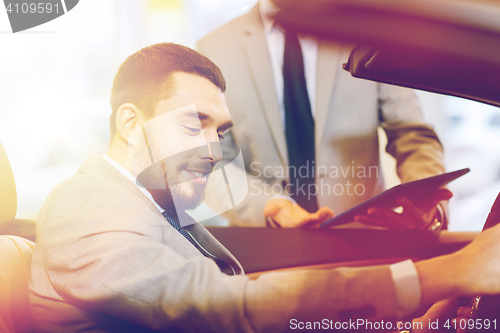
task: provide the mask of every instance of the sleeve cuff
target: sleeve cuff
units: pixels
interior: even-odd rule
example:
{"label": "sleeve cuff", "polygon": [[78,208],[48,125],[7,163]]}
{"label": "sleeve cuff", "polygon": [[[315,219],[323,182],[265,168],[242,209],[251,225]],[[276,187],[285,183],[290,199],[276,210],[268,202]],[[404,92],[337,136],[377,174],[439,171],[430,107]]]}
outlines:
{"label": "sleeve cuff", "polygon": [[400,305],[404,313],[408,314],[416,310],[420,303],[421,295],[421,289],[417,271],[414,264],[411,260],[407,260],[389,266],[390,268],[395,287],[396,295]]}

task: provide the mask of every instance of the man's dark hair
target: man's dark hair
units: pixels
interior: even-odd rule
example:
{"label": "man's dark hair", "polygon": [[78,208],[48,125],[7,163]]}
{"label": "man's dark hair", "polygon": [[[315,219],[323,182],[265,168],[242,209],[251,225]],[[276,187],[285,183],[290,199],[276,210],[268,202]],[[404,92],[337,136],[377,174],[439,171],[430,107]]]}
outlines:
{"label": "man's dark hair", "polygon": [[226,89],[225,80],[218,66],[206,57],[188,47],[171,43],[162,43],[146,47],[130,56],[121,64],[114,79],[111,94],[112,113],[110,119],[110,126],[111,136],[115,134],[116,128],[115,118],[118,108],[125,103],[130,103],[134,105],[147,117],[151,116],[158,102],[169,98],[174,94],[175,83],[171,75],[177,72],[183,72],[198,75],[211,81],[224,93]]}

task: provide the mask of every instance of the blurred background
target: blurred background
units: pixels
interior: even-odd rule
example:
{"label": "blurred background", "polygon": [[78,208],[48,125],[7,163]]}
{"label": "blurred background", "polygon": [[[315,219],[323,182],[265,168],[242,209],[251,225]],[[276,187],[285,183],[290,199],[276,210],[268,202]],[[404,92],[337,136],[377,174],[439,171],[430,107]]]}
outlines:
{"label": "blurred background", "polygon": [[[108,123],[110,114],[109,95],[115,72],[126,57],[145,46],[161,42],[174,42],[194,48],[196,41],[211,31],[247,11],[255,4],[257,0],[81,0],[74,9],[56,20],[23,32],[12,34],[6,12],[0,9],[0,36],[2,48],[0,55],[0,139],[12,164],[18,192],[18,219],[36,220],[39,209],[50,190],[60,181],[72,175],[90,152],[105,153],[109,137]],[[448,171],[470,166],[472,172],[449,185],[455,195],[451,202],[451,230],[480,230],[500,187],[500,109],[460,99],[422,92],[418,92],[427,120],[433,124],[444,145]],[[384,156],[384,172],[389,186],[396,184],[391,157]]]}

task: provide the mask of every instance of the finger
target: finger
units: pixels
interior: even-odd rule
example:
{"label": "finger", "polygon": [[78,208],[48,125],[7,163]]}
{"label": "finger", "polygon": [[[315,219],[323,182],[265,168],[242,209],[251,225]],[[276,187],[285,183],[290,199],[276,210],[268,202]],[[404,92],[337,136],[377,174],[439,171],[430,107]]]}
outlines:
{"label": "finger", "polygon": [[304,224],[314,223],[318,222],[321,218],[319,209],[316,213],[307,213],[307,214],[303,219]]}
{"label": "finger", "polygon": [[309,213],[307,219],[308,222],[324,221],[329,218],[333,217],[333,211],[329,208],[327,207],[323,207],[319,209],[314,213]]}
{"label": "finger", "polygon": [[372,207],[368,209],[367,213],[368,215],[377,217],[385,219],[392,221],[395,221],[399,219],[400,215],[392,210],[390,209],[383,208],[379,207]]}
{"label": "finger", "polygon": [[313,223],[312,225],[308,225],[308,227],[318,227],[324,222],[334,217],[334,213],[333,212],[330,208],[326,207],[323,207],[319,210],[318,210],[315,217],[316,219]]}
{"label": "finger", "polygon": [[304,222],[304,221],[300,223],[301,224],[296,227],[305,228],[319,228],[322,222],[321,220],[313,219]]}
{"label": "finger", "polygon": [[334,213],[333,210],[326,206],[321,208],[317,211],[317,213],[319,216],[319,220],[321,220],[323,222],[334,217]]}
{"label": "finger", "polygon": [[306,218],[303,219],[300,223],[300,227],[312,228],[316,228],[320,226],[323,222],[333,217],[334,215],[333,211],[330,208],[326,207],[321,207],[316,213],[312,213],[308,214]]}
{"label": "finger", "polygon": [[[449,190],[445,188],[438,188],[433,191],[429,191],[426,195],[425,198],[416,198],[415,201],[416,202],[418,207],[425,208],[432,208],[438,204],[441,201],[449,200],[453,195],[453,193]],[[400,197],[398,200],[401,199]]]}
{"label": "finger", "polygon": [[[447,332],[447,330],[442,323],[446,322],[446,320],[453,317],[458,307],[458,298],[454,298],[450,299],[445,299],[438,301],[432,305],[422,317],[413,320],[413,322],[418,322],[423,324],[421,330],[411,329],[412,333],[415,332],[431,332],[435,333],[440,332]],[[432,322],[439,321],[439,327],[435,329],[430,327],[429,325],[432,320]]]}
{"label": "finger", "polygon": [[378,207],[373,207],[368,210],[368,215],[378,217],[387,221],[388,222],[388,226],[392,226],[394,229],[396,225],[398,229],[414,229],[417,227],[415,221],[420,221],[420,218],[412,215],[411,218],[404,217],[400,214],[393,211],[394,210]]}
{"label": "finger", "polygon": [[404,221],[413,228],[421,228],[426,221],[426,214],[429,214],[429,212],[418,209],[412,201],[405,197],[397,199],[397,203],[403,207]]}
{"label": "finger", "polygon": [[459,317],[469,317],[471,313],[472,309],[472,307],[470,306],[467,306],[463,307],[459,307],[457,310],[456,315]]}
{"label": "finger", "polygon": [[429,209],[430,208],[434,208],[441,201],[445,201],[450,199],[453,195],[453,193],[447,189],[443,188],[438,188],[440,189],[437,189],[425,199],[420,202],[419,205],[420,207]]}
{"label": "finger", "polygon": [[465,317],[458,317],[452,318],[451,323],[453,323],[452,326],[453,327],[457,326],[456,333],[464,333],[468,331],[467,327],[468,321],[471,318],[467,316]]}
{"label": "finger", "polygon": [[449,190],[445,188],[439,188],[433,196],[433,200],[438,202],[451,199],[453,197],[453,193]]}
{"label": "finger", "polygon": [[452,298],[448,299],[444,299],[437,302],[428,310],[428,314],[432,317],[445,318],[450,318],[454,316],[457,310],[458,306],[458,298]]}
{"label": "finger", "polygon": [[295,227],[304,228],[317,228],[323,221],[319,219],[319,215],[316,213],[311,213],[313,214],[309,214],[301,219],[302,220],[298,221]]}

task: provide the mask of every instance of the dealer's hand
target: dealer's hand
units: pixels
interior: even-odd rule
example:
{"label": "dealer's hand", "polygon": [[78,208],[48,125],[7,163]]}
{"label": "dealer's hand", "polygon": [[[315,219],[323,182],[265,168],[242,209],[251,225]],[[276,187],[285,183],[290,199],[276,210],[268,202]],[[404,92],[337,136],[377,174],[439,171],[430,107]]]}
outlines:
{"label": "dealer's hand", "polygon": [[323,207],[314,213],[309,213],[300,206],[289,201],[289,200],[278,198],[268,200],[264,209],[264,215],[271,218],[280,226],[284,228],[294,228],[303,227],[312,228],[319,227],[320,224],[334,216],[333,211],[327,207]]}
{"label": "dealer's hand", "polygon": [[373,207],[369,208],[366,215],[358,215],[354,217],[355,221],[370,225],[385,227],[398,230],[408,230],[423,229],[432,223],[437,211],[437,206],[440,201],[449,200],[453,194],[447,189],[441,188],[430,194],[425,200],[420,201],[417,205],[404,196],[397,200],[397,204],[403,208],[402,212],[398,213],[390,209],[378,207]]}

